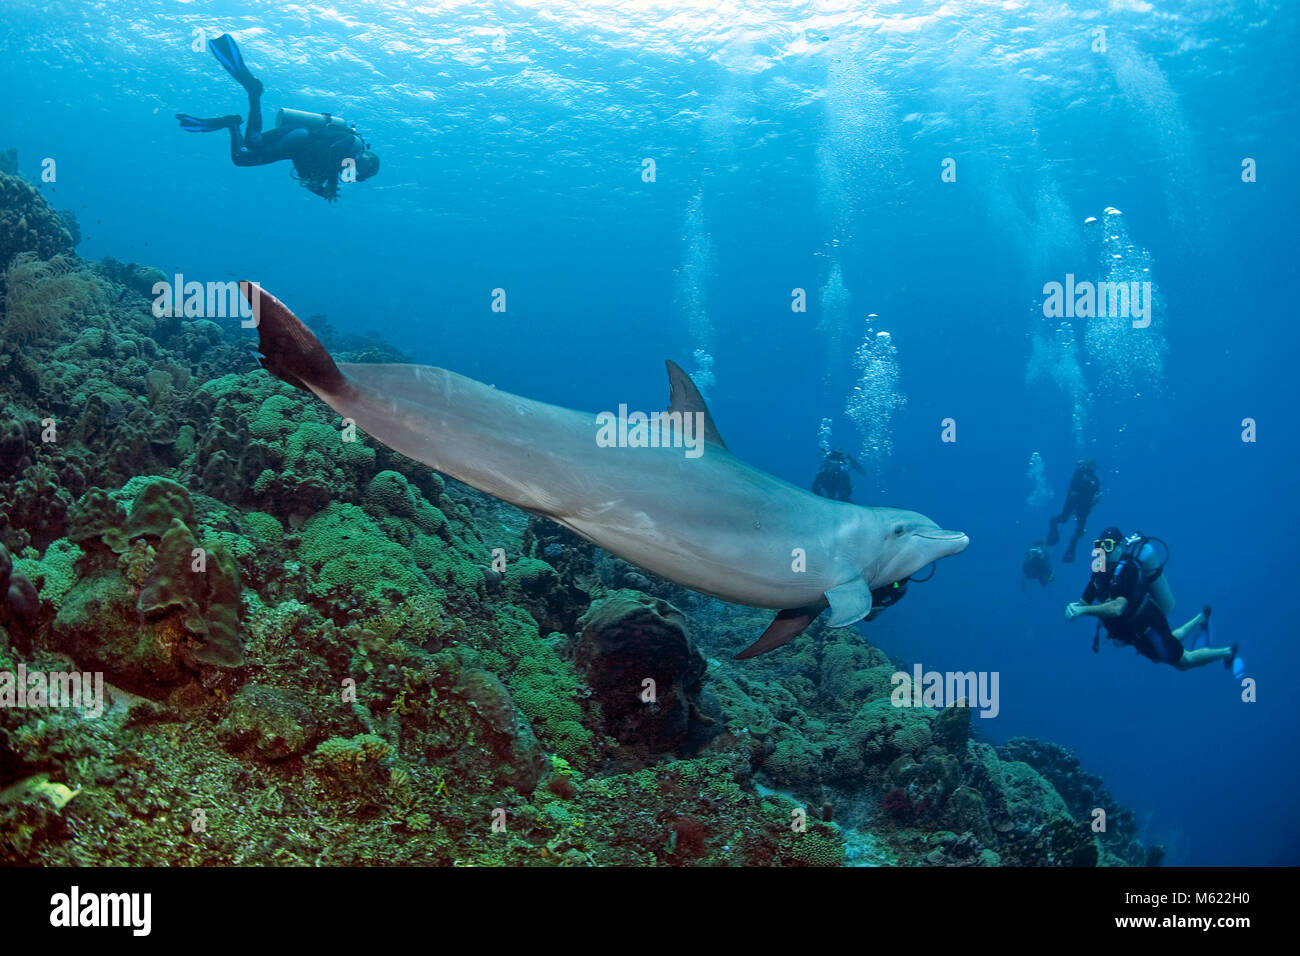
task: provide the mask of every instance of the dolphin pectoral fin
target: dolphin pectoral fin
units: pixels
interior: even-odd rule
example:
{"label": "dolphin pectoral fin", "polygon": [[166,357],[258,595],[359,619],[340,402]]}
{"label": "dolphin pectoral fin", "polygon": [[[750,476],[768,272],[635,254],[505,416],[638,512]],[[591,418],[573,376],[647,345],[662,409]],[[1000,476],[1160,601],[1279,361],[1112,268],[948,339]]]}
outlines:
{"label": "dolphin pectoral fin", "polygon": [[670,403],[667,411],[685,414],[703,413],[703,438],[707,442],[726,448],[703,398],[698,388],[688,374],[671,360],[666,360],[670,386]]}
{"label": "dolphin pectoral fin", "polygon": [[872,599],[871,592],[864,578],[859,578],[826,591],[825,595],[831,609],[831,617],[827,625],[836,628],[849,626],[865,618],[872,610]]}
{"label": "dolphin pectoral fin", "polygon": [[825,605],[820,604],[798,608],[781,610],[758,640],[739,654],[735,656],[734,660],[746,660],[775,649],[789,642],[803,632],[824,609]]}

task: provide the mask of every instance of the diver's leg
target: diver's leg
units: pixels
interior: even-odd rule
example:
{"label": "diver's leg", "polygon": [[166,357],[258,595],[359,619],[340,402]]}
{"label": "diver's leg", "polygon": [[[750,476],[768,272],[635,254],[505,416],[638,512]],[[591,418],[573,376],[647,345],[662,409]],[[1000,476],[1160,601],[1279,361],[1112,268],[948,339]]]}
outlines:
{"label": "diver's leg", "polygon": [[1083,528],[1081,523],[1076,525],[1076,528],[1061,559],[1062,563],[1071,563],[1075,561],[1077,547],[1083,533]]}
{"label": "diver's leg", "polygon": [[1184,651],[1183,655],[1174,665],[1179,671],[1185,671],[1209,664],[1229,659],[1233,656],[1232,648],[1201,648],[1193,651]]}
{"label": "diver's leg", "polygon": [[1069,515],[1059,515],[1051,518],[1049,524],[1049,529],[1046,540],[1047,546],[1055,546],[1059,541],[1058,525]]}
{"label": "diver's leg", "polygon": [[249,115],[245,135],[246,144],[251,148],[256,148],[261,145],[262,133],[262,116],[260,102],[262,91],[261,84],[257,83],[256,87],[251,86],[247,88],[249,104]]}
{"label": "diver's leg", "polygon": [[258,164],[263,165],[291,158],[304,147],[309,138],[309,132],[304,129],[292,129],[274,128],[260,136],[260,145],[257,151]]}
{"label": "diver's leg", "polygon": [[243,140],[238,121],[229,125],[231,160],[236,165],[246,165],[242,161],[245,157]]}
{"label": "diver's leg", "polygon": [[1183,642],[1187,634],[1196,628],[1200,627],[1204,619],[1204,614],[1198,613],[1195,617],[1173,631],[1173,635],[1179,642]]}
{"label": "diver's leg", "polygon": [[277,156],[267,156],[262,133],[262,118],[260,105],[261,85],[257,84],[256,88],[248,87],[249,115],[244,134],[241,138],[237,122],[231,129],[231,155],[233,164],[241,166],[260,166],[281,158]]}

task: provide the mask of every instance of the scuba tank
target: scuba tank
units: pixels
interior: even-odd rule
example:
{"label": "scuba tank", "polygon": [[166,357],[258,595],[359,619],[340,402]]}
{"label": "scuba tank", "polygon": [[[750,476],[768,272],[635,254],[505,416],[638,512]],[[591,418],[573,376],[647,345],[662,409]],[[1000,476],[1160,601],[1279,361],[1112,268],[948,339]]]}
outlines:
{"label": "scuba tank", "polygon": [[335,127],[341,130],[349,130],[354,129],[341,118],[327,113],[316,113],[284,108],[280,108],[277,113],[275,124],[277,128],[290,129],[301,128],[311,130],[323,129],[329,127]]}
{"label": "scuba tank", "polygon": [[[1152,595],[1155,585],[1163,580],[1164,571],[1171,554],[1168,544],[1162,539],[1138,531],[1124,540],[1118,562],[1106,572],[1108,581],[1117,580],[1124,566],[1130,562],[1136,564],[1138,569],[1140,597],[1136,606],[1126,608],[1125,617],[1135,616],[1149,600],[1164,612],[1166,599],[1172,607],[1172,595],[1169,591],[1167,581],[1160,584],[1160,595]],[[1150,542],[1161,544],[1165,554],[1154,569],[1149,571],[1145,566],[1145,560],[1149,555],[1154,559],[1155,553]],[[1102,621],[1098,620],[1094,635],[1092,647],[1094,653],[1099,652],[1099,639],[1102,628]]]}

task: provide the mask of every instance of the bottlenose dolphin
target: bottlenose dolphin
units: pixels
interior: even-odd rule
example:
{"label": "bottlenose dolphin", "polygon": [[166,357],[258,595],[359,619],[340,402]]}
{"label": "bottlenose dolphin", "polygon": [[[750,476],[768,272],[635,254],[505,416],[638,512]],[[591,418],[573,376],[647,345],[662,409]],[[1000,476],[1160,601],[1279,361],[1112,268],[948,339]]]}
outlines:
{"label": "bottlenose dolphin", "polygon": [[691,458],[681,447],[603,447],[598,442],[598,417],[516,396],[441,368],[403,364],[336,364],[320,342],[287,307],[252,283],[243,282],[240,289],[254,307],[263,367],[278,378],[310,392],[386,446],[524,510],[559,523],[615,555],[682,586],[736,604],[781,610],[762,637],[738,657],[749,658],[790,641],[829,606],[831,627],[846,627],[872,612],[872,590],[903,581],[933,561],[962,551],[969,541],[962,532],[945,531],[920,513],[890,508],[869,508],[819,497],[746,464],[727,450],[697,387],[684,371],[669,360],[670,413],[700,424],[705,442],[703,454]]}

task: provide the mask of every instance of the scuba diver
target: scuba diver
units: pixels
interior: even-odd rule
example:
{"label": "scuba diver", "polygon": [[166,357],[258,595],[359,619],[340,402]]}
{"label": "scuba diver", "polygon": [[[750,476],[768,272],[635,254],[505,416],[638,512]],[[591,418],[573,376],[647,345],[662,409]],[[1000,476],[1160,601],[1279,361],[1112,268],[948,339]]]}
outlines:
{"label": "scuba diver", "polygon": [[232,161],[236,166],[261,166],[287,159],[294,165],[294,176],[305,188],[330,202],[337,201],[340,174],[349,181],[361,181],[373,177],[379,170],[379,158],[352,128],[335,116],[285,109],[278,110],[275,129],[263,133],[260,101],[264,86],[249,71],[233,38],[225,33],[208,43],[209,49],[224,68],[248,92],[249,118],[242,137],[240,131],[241,118],[237,115],[206,119],[176,113],[182,129],[193,132],[206,132],[229,129]]}
{"label": "scuba diver", "polygon": [[1084,532],[1088,517],[1101,496],[1101,484],[1096,472],[1096,462],[1090,459],[1078,461],[1068,489],[1066,499],[1061,513],[1050,520],[1046,542],[1048,546],[1055,546],[1059,540],[1058,525],[1073,515],[1077,518],[1075,530],[1061,559],[1063,563],[1072,563],[1075,559],[1076,547]]}
{"label": "scuba diver", "polygon": [[826,452],[813,483],[812,490],[817,495],[835,500],[851,502],[852,488],[849,470],[851,468],[861,474],[866,474],[865,470],[859,465],[853,457],[837,449]]}
{"label": "scuba diver", "polygon": [[[1238,644],[1227,647],[1209,647],[1210,606],[1177,629],[1171,629],[1167,616],[1175,602],[1163,569],[1168,561],[1168,548],[1162,540],[1137,533],[1126,539],[1118,527],[1107,527],[1094,543],[1094,549],[1103,551],[1103,570],[1094,572],[1080,600],[1065,608],[1067,620],[1086,615],[1100,618],[1093,642],[1094,653],[1098,650],[1100,630],[1104,627],[1110,640],[1118,645],[1134,646],[1139,654],[1157,663],[1167,663],[1182,672],[1220,660],[1239,678],[1244,675],[1244,665],[1237,653]],[[1197,648],[1195,639],[1190,648],[1184,645],[1188,635],[1198,628],[1204,630],[1207,647]],[[1159,543],[1165,550],[1164,561],[1158,560],[1152,542]]]}
{"label": "scuba diver", "polygon": [[1055,579],[1050,563],[1049,557],[1042,541],[1037,541],[1029,548],[1025,554],[1022,566],[1022,592],[1028,580],[1033,579],[1038,580],[1041,586],[1045,587]]}
{"label": "scuba diver", "polygon": [[[871,590],[872,606],[871,610],[863,620],[869,622],[873,620],[886,609],[899,601],[906,596],[907,588],[911,578],[909,577],[885,586]],[[921,580],[930,580],[926,578]]]}

